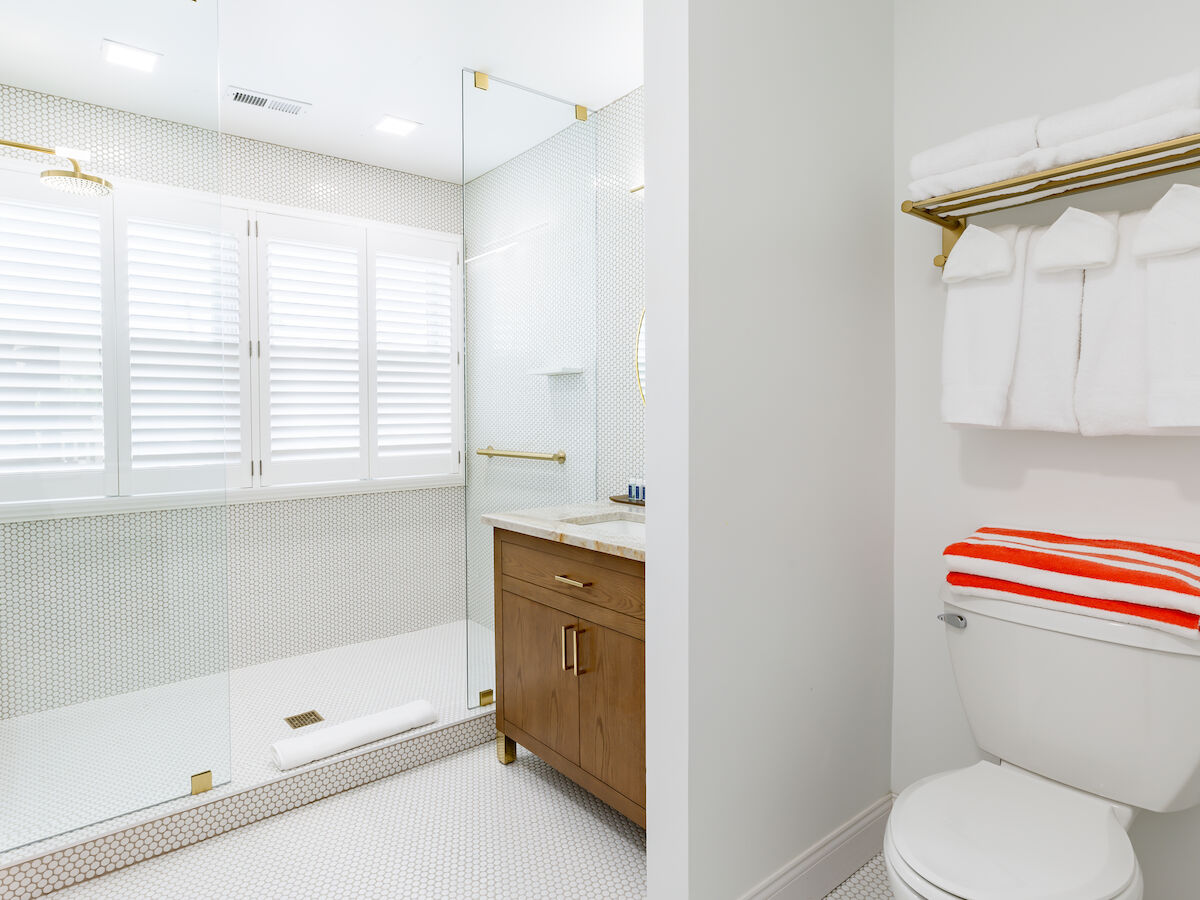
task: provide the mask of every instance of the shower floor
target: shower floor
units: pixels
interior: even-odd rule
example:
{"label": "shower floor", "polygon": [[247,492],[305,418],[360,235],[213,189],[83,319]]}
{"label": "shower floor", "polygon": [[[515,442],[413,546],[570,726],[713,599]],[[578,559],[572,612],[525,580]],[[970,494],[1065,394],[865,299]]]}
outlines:
{"label": "shower floor", "polygon": [[[0,847],[15,847],[0,854],[0,868],[157,817],[361,752],[360,748],[282,773],[270,760],[269,744],[296,733],[283,717],[316,709],[329,724],[422,698],[430,701],[438,715],[437,723],[368,745],[379,748],[492,711],[489,707],[468,710],[468,643],[474,672],[490,672],[493,648],[491,631],[473,622],[460,621],[428,629],[260,664],[223,673],[0,721]],[[188,795],[190,775],[210,769],[220,784],[197,798]],[[28,844],[30,835],[49,836]]]}

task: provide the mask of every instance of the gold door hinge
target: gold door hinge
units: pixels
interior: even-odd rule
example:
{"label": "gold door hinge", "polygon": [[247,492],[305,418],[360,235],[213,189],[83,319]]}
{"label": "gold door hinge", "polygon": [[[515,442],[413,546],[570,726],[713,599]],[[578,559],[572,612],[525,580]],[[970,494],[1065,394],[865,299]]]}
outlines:
{"label": "gold door hinge", "polygon": [[208,770],[191,776],[191,794],[194,795],[209,791],[213,786],[213,780],[212,771]]}
{"label": "gold door hinge", "polygon": [[479,702],[480,706],[492,705],[494,702],[494,689],[487,689],[480,692],[479,697]]}
{"label": "gold door hinge", "polygon": [[478,89],[487,91],[489,88],[489,76],[485,73],[477,71],[474,74],[474,86]]}
{"label": "gold door hinge", "polygon": [[586,106],[580,105],[575,105],[575,116],[578,121],[588,121],[588,110]]}

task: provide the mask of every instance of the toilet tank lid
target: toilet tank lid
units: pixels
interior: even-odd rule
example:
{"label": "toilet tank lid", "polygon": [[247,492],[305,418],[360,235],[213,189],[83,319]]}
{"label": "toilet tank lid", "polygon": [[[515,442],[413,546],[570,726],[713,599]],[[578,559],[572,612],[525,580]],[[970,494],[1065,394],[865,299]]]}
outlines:
{"label": "toilet tank lid", "polygon": [[1200,656],[1200,639],[1192,639],[1136,624],[1110,620],[1075,612],[1044,608],[1014,601],[957,594],[951,594],[947,591],[944,597],[944,604],[966,613],[974,613],[1046,630],[1102,641],[1164,652]]}
{"label": "toilet tank lid", "polygon": [[1110,803],[1014,768],[982,762],[970,767],[931,776],[907,788],[897,799],[891,818],[891,834],[896,851],[917,874],[951,895],[982,900],[1109,900],[1125,890],[1137,874],[1137,861],[1128,838]]}

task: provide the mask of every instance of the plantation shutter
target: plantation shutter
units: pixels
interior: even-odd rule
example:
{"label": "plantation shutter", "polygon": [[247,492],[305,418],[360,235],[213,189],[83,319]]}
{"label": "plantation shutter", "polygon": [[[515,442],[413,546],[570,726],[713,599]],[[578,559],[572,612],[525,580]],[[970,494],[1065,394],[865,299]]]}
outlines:
{"label": "plantation shutter", "polygon": [[263,421],[261,427],[264,449],[264,484],[338,481],[367,478],[365,346],[365,231],[361,228],[274,215],[259,217],[260,328],[263,336],[260,376],[265,376]]}
{"label": "plantation shutter", "polygon": [[[123,450],[122,493],[150,493],[223,488],[230,473],[240,485],[248,480],[247,430],[243,428],[242,360],[247,354],[242,324],[244,249],[237,226],[216,204],[175,200],[165,207],[150,197],[134,194],[118,201],[118,295],[123,301],[127,374],[122,433],[128,437]],[[245,214],[236,218],[244,230]]]}
{"label": "plantation shutter", "polygon": [[456,245],[446,241],[385,233],[371,235],[372,282],[373,394],[372,477],[453,473],[457,470],[458,429],[456,420],[459,362],[458,349],[459,268]]}
{"label": "plantation shutter", "polygon": [[97,496],[115,492],[115,465],[109,465],[106,419],[107,362],[104,343],[110,213],[108,202],[48,199],[43,188],[35,196],[24,172],[0,177],[0,422],[0,501]]}

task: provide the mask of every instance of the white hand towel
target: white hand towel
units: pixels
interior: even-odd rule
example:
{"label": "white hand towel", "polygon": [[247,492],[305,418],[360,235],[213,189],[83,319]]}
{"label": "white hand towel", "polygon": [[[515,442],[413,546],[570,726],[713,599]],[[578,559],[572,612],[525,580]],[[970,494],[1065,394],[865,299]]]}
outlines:
{"label": "white hand towel", "polygon": [[[943,381],[942,414],[945,421],[951,423],[996,426],[1003,424],[1016,353],[1020,323],[1021,293],[1030,228],[1016,229],[1015,225],[998,228],[990,238],[971,232],[971,225],[958,241],[946,264],[962,271],[980,270],[992,272],[991,276],[952,281],[948,284],[943,342]],[[1005,273],[995,274],[996,236],[1011,247],[1012,264]],[[993,262],[991,270],[974,264],[971,258],[975,253]]]}
{"label": "white hand towel", "polygon": [[1037,146],[1036,128],[1037,116],[1003,123],[978,130],[951,141],[932,147],[913,156],[910,165],[910,176],[913,181],[999,159],[1019,156]]}
{"label": "white hand towel", "polygon": [[1079,139],[1052,149],[1054,166],[1061,166],[1200,133],[1200,109],[1183,109],[1166,113],[1162,115]]}
{"label": "white hand towel", "polygon": [[1146,303],[1145,264],[1134,256],[1132,248],[1134,236],[1148,213],[1144,211],[1121,215],[1118,226],[1119,240],[1116,258],[1111,266],[1088,271],[1084,285],[1079,367],[1076,385],[1075,409],[1081,432],[1086,435],[1143,434],[1149,431],[1147,403],[1148,375],[1146,352]]}
{"label": "white hand towel", "polygon": [[1053,156],[1046,151],[1034,149],[1019,156],[992,160],[943,173],[934,174],[914,181],[908,187],[910,199],[919,201],[1032,173],[1051,167]]}
{"label": "white hand towel", "polygon": [[1151,426],[1166,427],[1200,426],[1200,188],[1177,183],[1148,213],[1134,239],[1133,253],[1144,261],[1146,268],[1146,309],[1148,377],[1149,381],[1148,422]]}
{"label": "white hand towel", "polygon": [[969,225],[960,237],[943,268],[941,278],[944,283],[951,284],[971,279],[990,278],[1009,274],[1015,264],[1013,243],[1016,231],[1016,226],[1006,226],[992,231],[975,225]]}
{"label": "white hand towel", "polygon": [[1043,118],[1037,124],[1037,140],[1040,147],[1057,147],[1084,138],[1153,118],[1181,109],[1200,109],[1200,70],[1196,70],[1126,92],[1112,99]]}
{"label": "white hand towel", "polygon": [[1069,207],[1050,227],[1036,229],[1031,233],[1023,288],[1020,333],[1005,427],[1075,433],[1079,429],[1074,407],[1085,269],[1111,264],[1117,249],[1117,215],[1113,213],[1102,216]]}
{"label": "white hand towel", "polygon": [[285,770],[409,730],[436,722],[437,717],[430,703],[424,699],[373,714],[326,726],[310,733],[279,740],[270,746],[273,759],[278,769]]}

